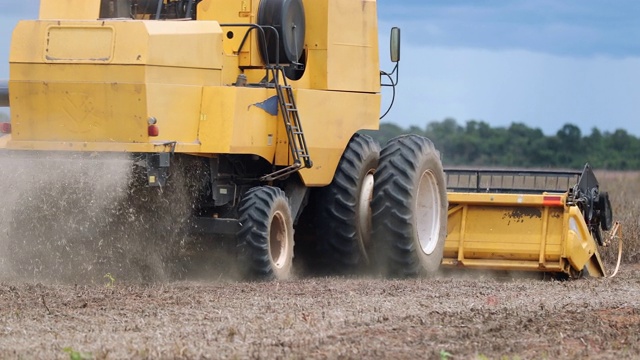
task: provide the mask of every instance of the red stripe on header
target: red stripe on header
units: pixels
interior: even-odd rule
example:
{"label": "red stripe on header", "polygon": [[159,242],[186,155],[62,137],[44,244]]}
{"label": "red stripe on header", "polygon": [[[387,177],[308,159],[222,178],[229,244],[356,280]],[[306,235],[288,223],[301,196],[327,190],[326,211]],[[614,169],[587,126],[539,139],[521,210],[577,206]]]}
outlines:
{"label": "red stripe on header", "polygon": [[544,196],[543,201],[543,205],[546,206],[562,206],[564,205],[561,196]]}

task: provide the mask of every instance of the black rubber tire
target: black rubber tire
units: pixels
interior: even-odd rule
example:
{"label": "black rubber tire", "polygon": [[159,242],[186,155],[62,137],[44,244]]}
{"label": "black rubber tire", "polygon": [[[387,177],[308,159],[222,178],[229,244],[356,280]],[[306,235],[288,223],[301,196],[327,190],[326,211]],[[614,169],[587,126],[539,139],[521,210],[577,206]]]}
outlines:
{"label": "black rubber tire", "polygon": [[[318,209],[317,225],[322,255],[333,271],[339,273],[350,273],[368,264],[370,259],[371,243],[370,239],[371,219],[370,215],[362,214],[361,204],[365,201],[370,204],[373,189],[367,181],[373,182],[373,176],[378,165],[380,150],[380,145],[369,136],[355,133],[346,148],[339,163],[331,184],[319,190],[317,199]],[[363,216],[368,218],[363,225],[362,221]],[[368,190],[369,194],[362,194]]]}
{"label": "black rubber tire", "polygon": [[292,269],[294,238],[293,222],[289,204],[284,192],[278,188],[265,186],[253,188],[246,193],[238,206],[239,220],[241,224],[237,237],[240,264],[244,278],[248,280],[284,280],[291,276]]}
{"label": "black rubber tire", "polygon": [[[258,11],[258,24],[265,26],[272,26],[277,30],[279,37],[279,45],[276,41],[276,36],[272,30],[265,29],[266,47],[264,50],[264,43],[261,39],[259,43],[263,60],[268,64],[276,64],[276,54],[279,54],[279,64],[286,64],[295,63],[299,61],[302,55],[304,47],[306,24],[303,4],[301,0],[261,0]],[[267,55],[267,59],[263,59],[265,51]]]}
{"label": "black rubber tire", "polygon": [[[438,270],[442,260],[447,228],[447,210],[448,206],[445,179],[440,157],[430,140],[416,135],[406,135],[391,139],[381,152],[380,163],[375,175],[374,197],[372,204],[372,218],[373,226],[372,239],[376,249],[377,261],[386,275],[394,277],[404,277],[433,274]],[[426,233],[431,236],[425,238]]]}

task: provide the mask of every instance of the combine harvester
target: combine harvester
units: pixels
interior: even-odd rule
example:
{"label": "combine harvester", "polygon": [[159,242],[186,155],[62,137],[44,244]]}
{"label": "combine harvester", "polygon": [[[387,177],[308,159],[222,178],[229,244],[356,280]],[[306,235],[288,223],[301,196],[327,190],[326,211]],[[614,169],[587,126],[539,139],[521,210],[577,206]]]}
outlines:
{"label": "combine harvester", "polygon": [[[10,105],[12,123],[2,124],[6,135],[0,139],[0,147],[11,151],[13,157],[27,155],[68,155],[99,162],[110,154],[129,153],[138,185],[157,189],[156,198],[181,191],[177,178],[187,179],[193,199],[191,216],[184,230],[211,240],[233,237],[237,262],[245,279],[283,279],[291,276],[294,253],[294,228],[297,243],[310,247],[325,267],[344,272],[354,271],[378,258],[390,274],[413,275],[437,271],[441,261],[446,228],[446,187],[439,155],[429,140],[418,136],[401,136],[382,148],[359,130],[379,128],[382,78],[395,87],[397,73],[380,72],[376,0],[41,0],[39,20],[21,21],[14,30],[10,56],[10,80],[1,102]],[[391,31],[391,61],[398,63],[400,54],[400,31],[396,28]],[[148,206],[146,210],[160,212],[165,210]],[[129,196],[141,193],[134,188]],[[177,218],[174,227],[182,226]]]}
{"label": "combine harvester", "polygon": [[[574,275],[586,268],[594,277],[605,273],[595,245],[602,242],[598,226],[607,229],[611,226],[610,206],[588,167],[583,174],[544,173],[576,181],[561,188],[536,188],[536,195],[519,188],[505,189],[485,180],[488,173],[449,171],[449,207],[440,155],[428,139],[412,135],[395,138],[382,148],[369,137],[357,131],[378,129],[382,85],[396,86],[397,72],[380,72],[376,0],[41,0],[39,20],[20,21],[12,35],[9,84],[0,85],[0,105],[11,108],[11,123],[2,124],[0,147],[31,162],[44,154],[99,162],[110,154],[129,154],[134,179],[129,196],[138,197],[135,185],[154,190],[156,198],[183,190],[192,195],[189,220],[174,225],[206,239],[233,238],[236,261],[246,279],[283,279],[291,276],[294,253],[294,230],[297,244],[309,247],[322,266],[344,274],[366,269],[381,269],[392,277],[435,274],[440,265],[556,272]],[[391,60],[397,64],[400,58],[400,30],[391,30]],[[468,184],[454,185],[453,177],[461,181],[466,175]],[[164,212],[163,208],[147,207],[147,211]]]}

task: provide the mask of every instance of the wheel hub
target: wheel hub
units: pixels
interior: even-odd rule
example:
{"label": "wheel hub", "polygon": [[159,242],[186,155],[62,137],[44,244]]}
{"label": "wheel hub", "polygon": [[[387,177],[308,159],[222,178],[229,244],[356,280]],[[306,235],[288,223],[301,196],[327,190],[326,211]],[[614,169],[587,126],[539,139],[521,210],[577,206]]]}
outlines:
{"label": "wheel hub", "polygon": [[415,212],[417,227],[416,226],[418,240],[422,251],[428,255],[432,254],[437,246],[439,237],[440,225],[440,216],[441,200],[439,195],[436,177],[431,170],[427,170],[422,175],[418,187],[418,191],[416,197]]}
{"label": "wheel hub", "polygon": [[370,205],[373,196],[374,182],[374,175],[372,170],[365,177],[362,184],[359,198],[358,211],[359,218],[358,221],[358,229],[364,244],[362,245],[368,245],[370,240],[369,235],[371,231],[371,209]]}
{"label": "wheel hub", "polygon": [[284,215],[278,210],[274,215],[270,227],[269,246],[269,250],[272,262],[276,268],[280,269],[284,267],[287,261],[287,252],[288,232]]}

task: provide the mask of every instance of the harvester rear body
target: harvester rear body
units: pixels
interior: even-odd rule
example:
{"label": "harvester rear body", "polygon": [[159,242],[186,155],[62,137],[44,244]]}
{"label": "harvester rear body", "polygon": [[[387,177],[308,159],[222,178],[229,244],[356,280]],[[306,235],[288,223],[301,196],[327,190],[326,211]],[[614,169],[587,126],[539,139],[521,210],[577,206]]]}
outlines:
{"label": "harvester rear body", "polygon": [[[107,4],[118,5],[116,1],[58,1],[42,0],[40,21],[21,21],[14,32],[10,59],[11,77],[9,84],[13,132],[6,148],[18,150],[135,152],[139,153],[254,154],[275,167],[293,165],[292,143],[314,155],[315,165],[300,173],[307,186],[323,186],[331,182],[338,161],[352,134],[361,129],[376,129],[378,125],[380,93],[375,1],[308,1],[304,3],[305,12],[294,14],[300,22],[292,33],[277,39],[271,22],[263,28],[251,27],[262,17],[275,24],[282,21],[282,13],[272,15],[268,11],[287,10],[276,5],[299,2],[263,1],[260,13],[260,1],[201,1],[197,7],[197,21],[163,21],[110,18]],[[289,129],[279,117],[278,90],[286,93],[290,85],[297,112],[304,121],[304,145],[287,135],[301,132],[301,128]],[[155,19],[157,1],[137,3],[138,18]],[[279,59],[270,56],[267,63],[262,55],[266,52],[279,53]],[[237,83],[241,73],[247,82]],[[296,81],[287,79],[281,70]],[[156,127],[158,135],[148,129]]]}

